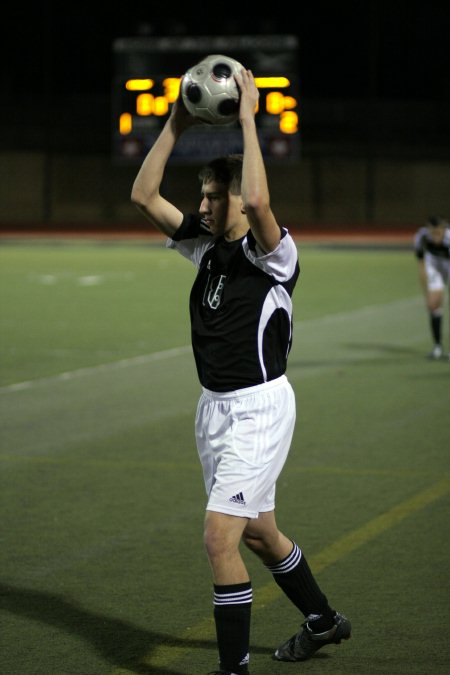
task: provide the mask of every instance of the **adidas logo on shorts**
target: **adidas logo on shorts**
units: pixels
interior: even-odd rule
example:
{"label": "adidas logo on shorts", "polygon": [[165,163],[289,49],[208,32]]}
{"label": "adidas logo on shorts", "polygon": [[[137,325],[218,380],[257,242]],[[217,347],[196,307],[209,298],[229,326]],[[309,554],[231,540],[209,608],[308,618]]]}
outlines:
{"label": "adidas logo on shorts", "polygon": [[246,504],[243,493],[241,492],[233,496],[228,500],[231,502],[232,502],[245,506]]}

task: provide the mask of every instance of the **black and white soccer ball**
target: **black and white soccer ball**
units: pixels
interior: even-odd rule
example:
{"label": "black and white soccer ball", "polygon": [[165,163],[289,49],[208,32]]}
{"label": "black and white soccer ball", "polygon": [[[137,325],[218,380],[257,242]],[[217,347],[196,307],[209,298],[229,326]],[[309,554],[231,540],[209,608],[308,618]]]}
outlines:
{"label": "black and white soccer ball", "polygon": [[243,67],[239,62],[227,55],[208,55],[199,63],[187,70],[183,78],[181,90],[183,101],[190,114],[209,124],[216,125],[230,124],[238,120],[240,93],[233,74],[239,73]]}

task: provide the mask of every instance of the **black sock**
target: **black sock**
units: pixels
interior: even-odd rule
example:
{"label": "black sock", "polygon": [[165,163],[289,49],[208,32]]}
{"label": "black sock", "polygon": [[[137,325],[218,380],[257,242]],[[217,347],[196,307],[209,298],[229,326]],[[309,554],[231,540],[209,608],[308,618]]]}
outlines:
{"label": "black sock", "polygon": [[240,675],[248,672],[250,628],[252,594],[251,581],[233,585],[214,585],[214,614],[220,662],[220,668]]}
{"label": "black sock", "polygon": [[439,309],[435,312],[430,312],[430,320],[431,330],[435,344],[441,344],[441,335],[442,317],[442,313]]}
{"label": "black sock", "polygon": [[266,567],[271,571],[276,582],[291,601],[306,617],[312,617],[308,622],[314,632],[324,632],[333,626],[335,612],[330,607],[326,597],[320,589],[314,578],[307,562],[299,547],[294,543],[291,554],[277,564]]}

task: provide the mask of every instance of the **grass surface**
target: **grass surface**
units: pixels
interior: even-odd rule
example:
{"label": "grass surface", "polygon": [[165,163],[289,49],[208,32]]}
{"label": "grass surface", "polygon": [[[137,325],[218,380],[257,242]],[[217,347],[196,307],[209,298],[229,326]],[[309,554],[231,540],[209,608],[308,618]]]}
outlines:
{"label": "grass surface", "polygon": [[[188,297],[195,270],[183,258],[159,245],[54,244],[4,246],[1,251],[1,399],[2,617],[0,672],[4,675],[125,675],[131,673],[169,675],[202,675],[217,666],[210,575],[201,540],[205,498],[193,433],[193,420],[199,389],[189,344]],[[449,362],[429,362],[424,356],[430,348],[429,331],[412,251],[332,248],[301,246],[301,277],[294,296],[295,333],[287,372],[297,394],[298,419],[292,449],[278,485],[277,507],[279,527],[300,544],[332,604],[352,619],[353,638],[339,647],[329,647],[305,664],[278,664],[270,658],[277,645],[297,630],[301,617],[282,595],[262,566],[244,550],[254,588],[251,657],[251,675],[406,673],[447,673],[449,669],[448,623],[449,583]]]}

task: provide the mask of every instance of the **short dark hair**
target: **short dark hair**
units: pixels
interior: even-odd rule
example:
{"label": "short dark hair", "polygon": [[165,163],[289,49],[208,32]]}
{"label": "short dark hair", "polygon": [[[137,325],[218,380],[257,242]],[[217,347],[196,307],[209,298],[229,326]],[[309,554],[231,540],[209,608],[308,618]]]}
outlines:
{"label": "short dark hair", "polygon": [[212,181],[216,181],[225,185],[232,194],[237,195],[241,195],[242,170],[243,158],[243,154],[230,154],[230,155],[214,159],[202,168],[199,173],[199,178],[200,182],[208,183]]}
{"label": "short dark hair", "polygon": [[436,215],[434,216],[430,216],[427,221],[427,225],[433,227],[438,227],[446,224],[446,220],[441,216]]}

